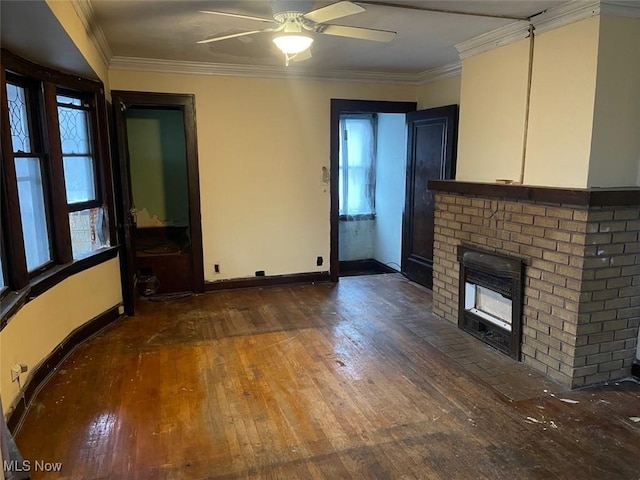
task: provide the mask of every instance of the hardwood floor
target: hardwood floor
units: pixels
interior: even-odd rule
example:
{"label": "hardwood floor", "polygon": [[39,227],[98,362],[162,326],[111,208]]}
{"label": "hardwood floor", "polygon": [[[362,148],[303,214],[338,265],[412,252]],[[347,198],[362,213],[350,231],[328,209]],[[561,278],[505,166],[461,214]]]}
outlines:
{"label": "hardwood floor", "polygon": [[40,393],[16,439],[26,460],[64,463],[60,473],[32,472],[33,478],[78,479],[434,479],[638,479],[640,470],[640,425],[629,417],[640,417],[640,385],[629,381],[571,392],[489,348],[432,314],[430,292],[396,274],[343,278],[338,285],[323,284],[213,293],[161,303],[142,301],[137,316],[121,320],[76,350]]}

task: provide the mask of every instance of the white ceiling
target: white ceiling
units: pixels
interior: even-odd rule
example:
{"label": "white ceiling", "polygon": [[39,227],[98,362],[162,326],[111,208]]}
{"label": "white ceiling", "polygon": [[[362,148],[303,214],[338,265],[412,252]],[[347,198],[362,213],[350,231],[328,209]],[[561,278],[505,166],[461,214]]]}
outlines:
{"label": "white ceiling", "polygon": [[[437,67],[451,64],[459,61],[455,45],[516,21],[511,19],[481,17],[415,10],[416,7],[526,18],[566,1],[559,0],[385,0],[389,3],[409,5],[415,9],[408,9],[363,3],[365,12],[328,23],[397,31],[397,37],[389,43],[382,43],[316,34],[312,48],[313,58],[298,64],[307,70],[350,70],[355,71],[416,74]],[[264,28],[265,24],[256,21],[203,14],[199,10],[216,10],[262,17],[272,17],[269,0],[91,0],[96,23],[104,33],[112,54],[118,57],[133,57],[174,61],[240,65],[279,66],[283,64],[283,58],[271,41],[272,34],[264,33],[202,45],[195,43],[208,37]],[[328,1],[312,2],[317,8],[334,2]]]}
{"label": "white ceiling", "polygon": [[[73,0],[94,30],[94,38],[104,38],[114,61],[153,59],[162,61],[193,62],[198,65],[280,68],[285,64],[282,55],[271,42],[271,34],[264,33],[202,45],[195,43],[208,37],[264,28],[264,23],[249,20],[203,14],[200,10],[216,10],[271,18],[270,0]],[[415,8],[426,8],[511,17],[526,18],[567,1],[560,0],[386,0],[387,3],[414,7],[410,9],[371,4],[380,0],[360,3],[367,11],[328,23],[397,31],[397,36],[390,44],[316,34],[312,48],[313,58],[297,64],[292,68],[310,72],[369,72],[413,75],[458,62],[458,55],[455,45],[516,21],[509,19],[420,11]],[[95,78],[95,74],[62,28],[44,0],[0,0],[1,37],[2,47],[37,62]],[[334,2],[309,0],[316,9]]]}

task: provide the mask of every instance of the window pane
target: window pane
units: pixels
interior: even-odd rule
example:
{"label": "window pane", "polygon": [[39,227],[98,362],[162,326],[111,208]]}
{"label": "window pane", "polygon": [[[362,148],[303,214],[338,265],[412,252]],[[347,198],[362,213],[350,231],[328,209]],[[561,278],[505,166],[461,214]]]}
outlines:
{"label": "window pane", "polygon": [[71,154],[76,154],[91,155],[89,139],[89,112],[84,110],[62,107],[58,106],[58,110],[60,129],[60,134],[62,146],[62,151],[64,155]]}
{"label": "window pane", "polygon": [[40,158],[22,158],[18,157],[15,161],[20,209],[28,270],[32,271],[51,260],[50,244],[48,231],[40,162]]}
{"label": "window pane", "polygon": [[6,286],[6,283],[4,277],[4,271],[1,257],[0,259],[0,290]]}
{"label": "window pane", "polygon": [[374,213],[375,187],[375,121],[373,116],[367,115],[360,117],[349,117],[341,118],[340,124],[339,187],[339,214],[344,215],[370,214]]}
{"label": "window pane", "polygon": [[83,202],[95,199],[95,187],[93,158],[84,156],[64,156],[63,159],[65,182],[68,203],[74,203]]}
{"label": "window pane", "polygon": [[31,144],[30,133],[27,114],[26,96],[25,89],[19,86],[7,83],[7,97],[9,113],[10,127],[12,142],[12,147],[14,152],[22,152],[27,153],[31,152]]}
{"label": "window pane", "polygon": [[348,209],[348,214],[352,215],[372,213],[371,206],[366,194],[367,183],[366,176],[366,170],[362,167],[354,167],[349,168],[348,183],[347,187],[348,189],[347,199]]}
{"label": "window pane", "polygon": [[[96,191],[93,159],[91,146],[89,124],[89,112],[84,110],[59,106],[58,111],[64,167],[67,202],[72,203],[84,202],[96,199]],[[79,102],[81,100],[58,95],[58,100],[65,99]]]}
{"label": "window pane", "polygon": [[78,106],[82,106],[82,100],[78,98],[61,95],[57,95],[57,102],[61,104],[71,105]]}
{"label": "window pane", "polygon": [[108,224],[105,218],[103,208],[94,208],[70,213],[69,216],[73,255],[74,259],[81,258],[101,248],[109,246]]}
{"label": "window pane", "polygon": [[372,124],[370,119],[347,119],[348,143],[348,161],[349,167],[356,167],[365,165],[373,147],[372,143],[373,139]]}

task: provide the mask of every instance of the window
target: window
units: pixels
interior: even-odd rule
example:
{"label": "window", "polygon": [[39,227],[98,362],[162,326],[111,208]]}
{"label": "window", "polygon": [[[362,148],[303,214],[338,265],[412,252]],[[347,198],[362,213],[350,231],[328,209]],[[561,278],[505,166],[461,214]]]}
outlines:
{"label": "window", "polygon": [[51,253],[50,242],[47,225],[47,220],[40,161],[39,158],[19,157],[14,160],[18,186],[19,202],[22,225],[22,229],[28,272],[34,271],[51,260]]}
{"label": "window", "polygon": [[339,188],[339,212],[341,216],[375,215],[375,167],[376,145],[376,114],[362,114],[360,115],[346,115],[341,117],[340,122]]}
{"label": "window", "polygon": [[69,220],[73,259],[78,259],[102,248],[109,246],[107,224],[97,193],[94,149],[92,139],[91,114],[93,110],[90,100],[73,93],[61,91],[56,98],[67,202],[69,210]]}
{"label": "window", "polygon": [[[3,299],[0,309],[0,330],[4,327],[13,310],[71,274],[116,256],[116,249],[108,249],[114,229],[110,166],[108,158],[106,105],[102,83],[59,72],[28,62],[2,49],[0,73],[3,77],[0,92],[2,162],[0,172],[2,210],[0,238],[0,295]],[[8,297],[8,291],[17,294]]]}
{"label": "window", "polygon": [[58,95],[58,114],[67,200],[68,204],[76,204],[96,200],[95,171],[89,124],[89,118],[90,110],[88,104],[83,104],[82,99]]}
{"label": "window", "polygon": [[18,191],[19,205],[22,224],[22,231],[28,271],[31,272],[38,269],[52,260],[45,194],[45,189],[42,172],[43,168],[44,153],[37,146],[43,142],[37,136],[29,105],[35,105],[35,100],[29,98],[31,92],[24,86],[12,83],[7,83],[6,88],[12,146]]}

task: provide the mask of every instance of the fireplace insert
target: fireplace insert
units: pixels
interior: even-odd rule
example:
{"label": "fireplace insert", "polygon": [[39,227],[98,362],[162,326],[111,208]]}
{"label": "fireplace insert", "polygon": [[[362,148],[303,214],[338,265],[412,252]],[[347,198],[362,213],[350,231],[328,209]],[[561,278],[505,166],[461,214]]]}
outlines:
{"label": "fireplace insert", "polygon": [[520,356],[524,264],[522,260],[497,253],[484,251],[460,244],[457,254],[460,266],[458,326],[462,329],[518,361]]}

